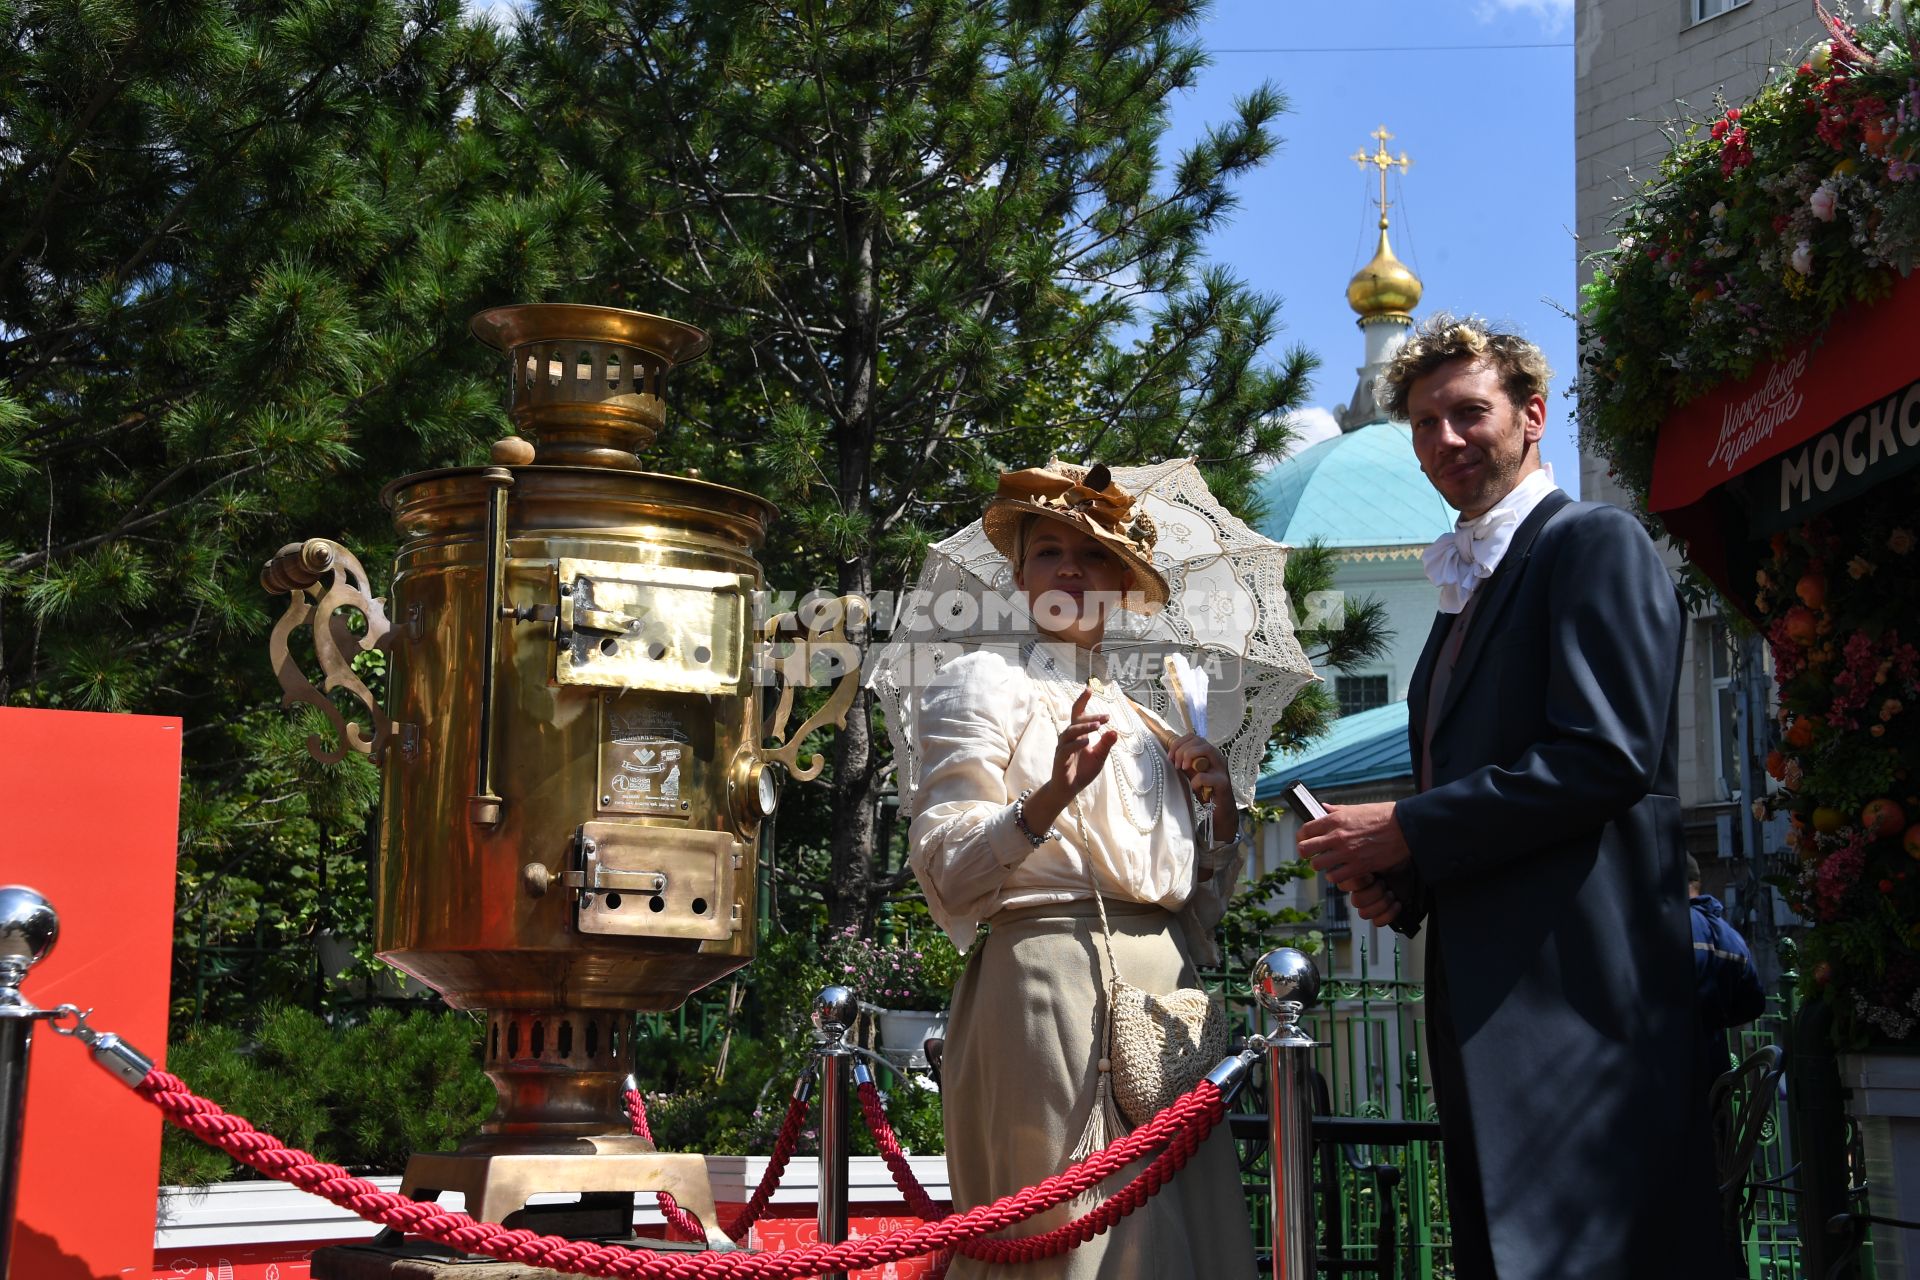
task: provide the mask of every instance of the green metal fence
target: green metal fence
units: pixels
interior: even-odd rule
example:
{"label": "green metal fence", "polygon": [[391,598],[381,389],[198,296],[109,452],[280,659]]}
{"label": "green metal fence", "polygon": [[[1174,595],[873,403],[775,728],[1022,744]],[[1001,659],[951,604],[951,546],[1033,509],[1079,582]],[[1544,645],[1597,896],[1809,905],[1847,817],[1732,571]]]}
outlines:
{"label": "green metal fence", "polygon": [[[1398,948],[1372,949],[1365,936],[1347,939],[1334,935],[1315,960],[1335,975],[1323,983],[1320,1003],[1303,1021],[1318,1044],[1313,1063],[1327,1083],[1331,1115],[1428,1122],[1436,1116],[1426,1061],[1423,988],[1402,973]],[[1353,1151],[1363,1168],[1356,1168],[1344,1152],[1335,1163],[1339,1175],[1332,1238],[1321,1241],[1322,1275],[1341,1276],[1387,1261],[1378,1274],[1434,1279],[1452,1276],[1444,1171],[1439,1142],[1417,1142]],[[1744,1242],[1749,1276],[1756,1280],[1787,1280],[1801,1275],[1799,1235],[1790,1191],[1796,1160],[1784,1106],[1775,1106],[1748,1174],[1748,1182],[1764,1184],[1753,1195]],[[1783,1045],[1794,1010],[1792,972],[1787,972],[1762,1018],[1728,1035],[1730,1065],[1765,1044]],[[1227,971],[1206,975],[1247,1030],[1266,1030],[1262,1013],[1251,1002],[1245,973]],[[1269,1220],[1265,1156],[1245,1168],[1247,1191],[1260,1235]],[[1391,1261],[1376,1257],[1386,1197],[1393,1197],[1392,1215],[1398,1232]],[[1239,1100],[1240,1110],[1262,1110],[1265,1099],[1256,1094]],[[1381,1178],[1381,1168],[1392,1169],[1397,1177]]]}
{"label": "green metal fence", "polygon": [[[1425,1073],[1424,988],[1403,974],[1397,947],[1376,955],[1367,938],[1323,933],[1316,964],[1333,975],[1323,979],[1319,1003],[1303,1017],[1303,1026],[1316,1042],[1312,1063],[1326,1086],[1328,1115],[1418,1122],[1434,1120],[1431,1086]],[[1320,1241],[1323,1275],[1340,1276],[1382,1265],[1379,1273],[1426,1279],[1451,1275],[1444,1175],[1437,1141],[1342,1149],[1331,1161],[1336,1201],[1330,1212],[1323,1198],[1318,1218],[1333,1225]],[[1224,972],[1207,976],[1248,1030],[1267,1030],[1264,1016],[1251,1002],[1245,973]],[[1258,1230],[1264,1236],[1269,1215],[1265,1157],[1248,1170],[1247,1190]],[[1378,1258],[1383,1217],[1395,1222],[1397,1238],[1386,1244],[1393,1258]],[[1253,1095],[1241,1101],[1242,1108],[1264,1108],[1264,1096]]]}

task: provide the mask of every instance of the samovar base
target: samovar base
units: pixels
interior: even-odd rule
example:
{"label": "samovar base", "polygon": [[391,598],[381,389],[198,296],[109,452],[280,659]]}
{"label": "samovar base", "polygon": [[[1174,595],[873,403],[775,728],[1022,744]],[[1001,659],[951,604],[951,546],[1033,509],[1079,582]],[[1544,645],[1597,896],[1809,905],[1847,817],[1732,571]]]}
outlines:
{"label": "samovar base", "polygon": [[[432,1199],[447,1191],[464,1195],[467,1214],[477,1220],[583,1238],[616,1237],[631,1230],[632,1195],[665,1191],[703,1224],[709,1249],[729,1250],[735,1247],[720,1227],[704,1155],[659,1153],[642,1140],[623,1134],[568,1138],[565,1151],[488,1150],[485,1143],[450,1153],[418,1153],[409,1158],[400,1193],[414,1199]],[[532,1196],[579,1193],[582,1204],[527,1207]],[[598,1221],[614,1203],[608,1196],[627,1198],[613,1209],[614,1220]]]}

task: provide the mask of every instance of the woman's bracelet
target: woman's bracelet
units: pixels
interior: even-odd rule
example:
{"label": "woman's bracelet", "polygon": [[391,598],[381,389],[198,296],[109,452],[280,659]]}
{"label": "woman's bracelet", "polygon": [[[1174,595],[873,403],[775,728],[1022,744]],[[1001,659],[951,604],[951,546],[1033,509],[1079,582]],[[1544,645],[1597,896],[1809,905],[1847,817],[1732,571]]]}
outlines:
{"label": "woman's bracelet", "polygon": [[1036,834],[1027,823],[1024,805],[1032,793],[1029,789],[1022,791],[1014,803],[1013,816],[1017,830],[1036,848],[1050,840],[1056,840],[1060,838],[1058,830],[1050,827],[1044,834]]}

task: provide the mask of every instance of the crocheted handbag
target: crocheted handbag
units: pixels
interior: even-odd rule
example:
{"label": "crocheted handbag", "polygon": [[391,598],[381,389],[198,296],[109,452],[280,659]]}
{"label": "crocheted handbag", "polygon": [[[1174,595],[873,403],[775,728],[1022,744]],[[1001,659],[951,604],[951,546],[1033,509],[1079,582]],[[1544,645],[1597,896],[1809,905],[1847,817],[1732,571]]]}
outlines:
{"label": "crocheted handbag", "polygon": [[1165,995],[1151,994],[1115,976],[1108,984],[1108,1056],[1113,1098],[1121,1114],[1135,1126],[1146,1123],[1195,1085],[1227,1054],[1230,1038],[1225,1012],[1218,998],[1200,988],[1182,988]]}
{"label": "crocheted handbag", "polygon": [[[1195,1085],[1225,1056],[1231,1039],[1226,1014],[1218,998],[1200,988],[1179,988],[1165,995],[1150,993],[1119,977],[1112,949],[1111,932],[1096,878],[1089,863],[1088,874],[1101,925],[1103,947],[1107,959],[1105,1053],[1097,1065],[1096,1097],[1084,1132],[1071,1157],[1076,1161],[1110,1143],[1133,1127],[1146,1123]],[[1077,795],[1072,805],[1084,848],[1091,848]]]}

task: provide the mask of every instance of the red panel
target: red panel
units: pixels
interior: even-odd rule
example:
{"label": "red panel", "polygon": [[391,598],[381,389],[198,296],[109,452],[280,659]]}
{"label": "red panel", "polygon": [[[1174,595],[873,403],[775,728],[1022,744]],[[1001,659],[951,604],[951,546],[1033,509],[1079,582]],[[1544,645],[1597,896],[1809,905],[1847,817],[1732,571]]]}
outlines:
{"label": "red panel", "polygon": [[[159,1062],[166,1047],[181,752],[181,721],[175,718],[0,708],[0,883],[23,883],[45,896],[59,913],[62,932],[50,955],[29,975],[22,990],[42,1008],[67,1003],[94,1008],[93,1025],[114,1031]],[[154,1109],[90,1062],[79,1044],[41,1028],[33,1040],[12,1273],[22,1280],[97,1280],[125,1275],[145,1279],[152,1270],[161,1120]]]}

